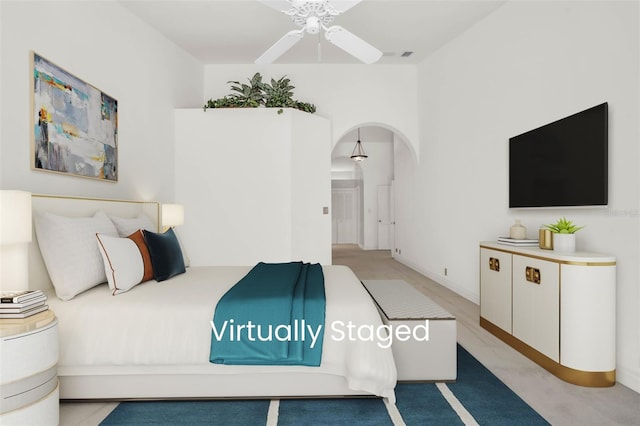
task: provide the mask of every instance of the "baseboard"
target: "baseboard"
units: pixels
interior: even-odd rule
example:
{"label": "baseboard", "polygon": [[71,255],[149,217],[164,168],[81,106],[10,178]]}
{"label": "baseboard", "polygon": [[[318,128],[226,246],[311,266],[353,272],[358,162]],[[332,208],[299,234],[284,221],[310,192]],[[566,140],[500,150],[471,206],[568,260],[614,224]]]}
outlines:
{"label": "baseboard", "polygon": [[439,284],[449,289],[468,300],[476,304],[479,304],[479,293],[470,292],[447,278],[441,275],[427,270],[401,256],[396,256],[395,260],[416,271]]}
{"label": "baseboard", "polygon": [[640,393],[640,370],[634,370],[618,365],[616,367],[616,376],[617,382],[629,388],[638,393]]}

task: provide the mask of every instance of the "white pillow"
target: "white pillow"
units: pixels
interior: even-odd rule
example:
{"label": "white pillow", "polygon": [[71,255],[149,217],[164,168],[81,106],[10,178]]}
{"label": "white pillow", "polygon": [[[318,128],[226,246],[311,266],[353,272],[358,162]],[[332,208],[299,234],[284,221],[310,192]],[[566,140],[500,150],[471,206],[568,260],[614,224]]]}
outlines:
{"label": "white pillow", "polygon": [[[104,268],[112,294],[115,295],[125,292],[137,285],[153,277],[150,257],[146,246],[143,247],[146,252],[146,260],[139,246],[130,238],[126,238],[112,237],[107,235],[97,234],[98,245],[104,262]],[[148,266],[151,271],[151,277],[145,277],[145,261],[148,262]],[[139,238],[142,239],[142,233]]]}
{"label": "white pillow", "polygon": [[157,228],[148,217],[144,213],[140,213],[138,217],[132,218],[124,218],[120,217],[110,216],[109,217],[115,226],[117,230],[120,237],[126,237],[141,229],[153,232],[157,232]]}
{"label": "white pillow", "polygon": [[175,234],[181,249],[183,255],[183,259],[185,267],[186,268],[190,267],[190,259],[187,253],[187,252],[178,232],[177,232],[176,228],[173,228]]}
{"label": "white pillow", "polygon": [[86,290],[106,281],[106,277],[102,257],[95,241],[95,235],[99,233],[116,237],[118,232],[105,213],[97,212],[93,217],[65,217],[46,212],[42,212],[35,215],[35,229],[41,253],[57,295],[61,300],[69,300],[78,294]]}

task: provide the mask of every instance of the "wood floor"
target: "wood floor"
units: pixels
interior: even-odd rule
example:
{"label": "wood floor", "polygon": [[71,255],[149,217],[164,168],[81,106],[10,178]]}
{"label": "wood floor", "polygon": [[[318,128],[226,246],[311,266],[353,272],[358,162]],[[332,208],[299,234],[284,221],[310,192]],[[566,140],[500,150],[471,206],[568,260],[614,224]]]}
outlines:
{"label": "wood floor", "polygon": [[569,384],[557,378],[505,344],[479,326],[479,306],[462,297],[391,258],[389,251],[364,251],[353,245],[335,245],[333,249],[333,264],[348,265],[361,280],[370,279],[402,279],[413,285],[447,310],[456,316],[457,324],[458,342],[547,420],[554,425],[640,425],[640,395],[619,383],[609,388],[587,388]]}

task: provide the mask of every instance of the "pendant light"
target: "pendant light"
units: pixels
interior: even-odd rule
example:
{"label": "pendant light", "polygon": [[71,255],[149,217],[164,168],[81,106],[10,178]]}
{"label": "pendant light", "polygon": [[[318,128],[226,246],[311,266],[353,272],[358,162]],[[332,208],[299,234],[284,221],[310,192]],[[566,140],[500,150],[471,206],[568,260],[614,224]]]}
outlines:
{"label": "pendant light", "polygon": [[350,158],[355,161],[360,162],[364,160],[369,157],[365,154],[365,153],[360,140],[360,128],[358,128],[357,131],[357,135],[358,135],[356,144]]}

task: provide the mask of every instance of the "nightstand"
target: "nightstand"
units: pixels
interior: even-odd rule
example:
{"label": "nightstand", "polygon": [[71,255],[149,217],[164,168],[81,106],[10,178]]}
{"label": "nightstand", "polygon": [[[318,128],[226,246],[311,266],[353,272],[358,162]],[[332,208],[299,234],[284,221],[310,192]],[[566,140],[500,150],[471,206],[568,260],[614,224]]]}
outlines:
{"label": "nightstand", "polygon": [[57,425],[59,421],[59,394],[57,372],[58,348],[57,319],[52,311],[48,310],[27,318],[18,320],[1,319],[0,325],[0,424],[41,425]]}

